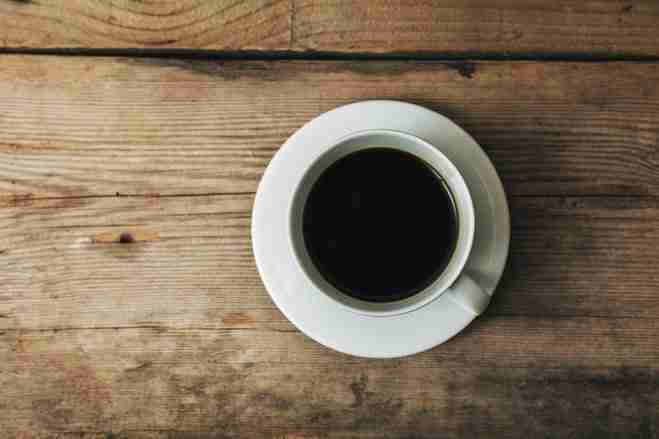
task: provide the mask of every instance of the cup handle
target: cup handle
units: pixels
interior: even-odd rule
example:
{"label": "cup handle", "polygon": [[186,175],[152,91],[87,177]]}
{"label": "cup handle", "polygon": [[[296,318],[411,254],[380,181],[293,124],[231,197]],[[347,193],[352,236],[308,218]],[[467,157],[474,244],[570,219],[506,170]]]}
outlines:
{"label": "cup handle", "polygon": [[490,301],[491,297],[470,277],[463,272],[458,279],[454,283],[446,292],[453,302],[475,317],[483,313]]}

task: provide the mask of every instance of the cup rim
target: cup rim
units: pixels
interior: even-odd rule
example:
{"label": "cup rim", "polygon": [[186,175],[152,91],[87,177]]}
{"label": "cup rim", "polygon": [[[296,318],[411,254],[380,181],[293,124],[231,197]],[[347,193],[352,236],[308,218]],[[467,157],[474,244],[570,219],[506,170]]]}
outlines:
{"label": "cup rim", "polygon": [[[472,197],[466,182],[457,168],[451,161],[438,147],[419,137],[402,131],[383,129],[369,129],[351,133],[338,139],[330,145],[320,149],[321,153],[309,164],[302,177],[296,184],[288,215],[289,221],[289,240],[296,261],[305,277],[315,286],[317,291],[347,310],[363,315],[377,317],[384,317],[408,313],[429,304],[450,288],[462,272],[472,249],[475,232],[475,215]],[[390,302],[370,302],[355,298],[342,292],[328,282],[311,261],[302,237],[300,218],[309,192],[318,177],[333,163],[345,156],[359,150],[382,147],[383,145],[368,144],[341,152],[318,169],[319,164],[337,151],[342,146],[364,137],[377,135],[406,140],[409,144],[413,144],[419,148],[413,151],[393,145],[386,147],[403,151],[414,155],[422,160],[440,175],[454,198],[458,221],[458,236],[454,250],[443,272],[422,290],[407,298]],[[428,161],[426,156],[433,156],[433,162]]]}

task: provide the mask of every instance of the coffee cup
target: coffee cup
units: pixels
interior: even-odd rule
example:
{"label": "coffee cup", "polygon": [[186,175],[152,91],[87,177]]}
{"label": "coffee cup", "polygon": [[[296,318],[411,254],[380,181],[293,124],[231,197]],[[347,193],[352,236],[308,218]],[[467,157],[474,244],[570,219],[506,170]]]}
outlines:
{"label": "coffee cup", "polygon": [[[474,206],[469,188],[456,166],[435,146],[416,136],[398,131],[377,129],[357,132],[340,139],[309,165],[296,187],[289,213],[289,239],[297,263],[319,292],[350,312],[369,316],[384,317],[411,312],[445,295],[462,308],[475,316],[481,314],[488,305],[490,297],[464,270],[471,251],[475,232]],[[391,230],[384,235],[401,234],[395,247],[379,239],[380,228]],[[403,207],[414,206],[410,210],[390,208],[391,199],[398,200]],[[404,231],[394,227],[397,220],[405,225]],[[408,242],[405,230],[411,231],[412,242]],[[384,194],[372,195],[384,186]],[[364,292],[383,290],[381,295]],[[435,183],[429,176],[431,172],[436,179]]]}

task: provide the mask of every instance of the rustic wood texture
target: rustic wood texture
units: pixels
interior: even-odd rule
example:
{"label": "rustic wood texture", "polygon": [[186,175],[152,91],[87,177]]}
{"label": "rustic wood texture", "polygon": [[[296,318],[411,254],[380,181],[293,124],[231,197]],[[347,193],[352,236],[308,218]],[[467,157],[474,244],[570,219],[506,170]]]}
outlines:
{"label": "rustic wood texture", "polygon": [[520,54],[537,54],[566,53],[596,55],[659,56],[659,35],[656,31],[659,18],[659,6],[655,0],[604,0],[584,2],[576,0],[547,1],[539,0],[475,0],[467,2],[460,0],[407,1],[246,0],[242,1],[178,0],[152,2],[128,0],[99,1],[23,0],[1,0],[0,5],[0,45],[7,48],[191,48],[196,49],[361,52],[379,53],[400,52],[459,54],[467,53]]}
{"label": "rustic wood texture", "polygon": [[[182,197],[116,197],[33,200],[0,210],[0,259],[7,270],[0,271],[0,329],[39,330],[75,328],[153,326],[218,329],[230,327],[290,330],[285,318],[275,309],[262,287],[252,259],[249,231],[252,195],[219,195]],[[550,318],[574,317],[652,319],[659,315],[659,279],[654,270],[659,256],[659,204],[654,200],[606,198],[520,198],[512,199],[513,220],[511,261],[503,282],[487,315],[498,316]]]}
{"label": "rustic wood texture", "polygon": [[[655,269],[659,254],[659,91],[659,69],[655,63],[425,62],[218,62],[155,59],[0,56],[0,433],[9,438],[158,439],[211,439],[241,437],[363,438],[655,438],[659,433],[659,280]],[[272,304],[257,275],[251,252],[249,230],[253,193],[265,166],[284,139],[309,118],[341,104],[367,98],[393,98],[413,101],[443,112],[467,128],[485,148],[502,176],[511,206],[513,236],[509,266],[488,312],[449,343],[418,356],[388,361],[358,359],[329,351],[298,332]]]}
{"label": "rustic wood texture", "polygon": [[483,318],[473,325],[467,333],[443,347],[408,359],[384,361],[358,359],[333,353],[296,332],[276,332],[259,329],[220,330],[144,328],[6,333],[0,336],[0,355],[8,359],[1,366],[0,383],[3,387],[0,423],[10,435],[27,432],[24,437],[90,438],[143,438],[147,432],[164,439],[209,439],[233,437],[364,438],[535,437],[624,438],[656,438],[659,397],[659,371],[651,365],[658,355],[656,340],[659,330],[656,321],[584,319]]}
{"label": "rustic wood texture", "polygon": [[492,158],[510,195],[659,195],[659,64],[651,63],[419,62],[234,62],[155,59],[7,56],[0,58],[0,199],[19,201],[27,197],[62,197],[95,195],[253,193],[264,167],[281,143],[307,120],[339,105],[364,99],[389,98],[416,102],[448,115],[472,133]]}

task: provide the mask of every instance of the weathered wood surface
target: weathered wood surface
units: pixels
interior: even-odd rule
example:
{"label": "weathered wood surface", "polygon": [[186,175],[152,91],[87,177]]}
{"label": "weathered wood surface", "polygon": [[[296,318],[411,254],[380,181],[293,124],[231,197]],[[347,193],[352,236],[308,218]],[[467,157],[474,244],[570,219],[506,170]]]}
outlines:
{"label": "weathered wood surface", "polygon": [[0,335],[0,354],[7,359],[0,366],[1,401],[0,422],[10,437],[23,437],[92,438],[145,438],[147,433],[162,439],[208,439],[242,437],[346,438],[351,437],[380,438],[569,437],[598,439],[604,437],[653,439],[658,432],[659,372],[656,366],[658,325],[654,320],[576,318],[571,320],[484,317],[456,339],[441,348],[407,359],[384,361],[356,359],[327,350],[296,332],[275,332],[261,329],[191,330],[151,328],[10,332]]}
{"label": "weathered wood surface", "polygon": [[[659,253],[658,67],[652,63],[406,62],[212,62],[169,60],[0,56],[0,433],[9,438],[160,439],[210,439],[240,437],[336,438],[453,438],[494,437],[655,438],[659,432],[659,279],[655,268]],[[274,307],[258,278],[250,250],[249,223],[254,190],[263,169],[282,141],[309,118],[340,104],[368,98],[396,98],[421,103],[453,117],[482,143],[501,174],[510,197],[513,239],[509,266],[491,308],[462,334],[443,346],[414,357],[390,361],[357,359],[330,351],[301,335]]]}
{"label": "weathered wood surface", "polygon": [[659,56],[659,6],[655,0],[607,0],[591,1],[565,0],[550,2],[539,0],[476,0],[467,2],[460,0],[405,1],[247,0],[241,1],[177,0],[152,2],[128,0],[99,1],[23,0],[1,0],[0,5],[0,48],[180,48],[234,50],[278,50],[388,53],[397,52],[460,54],[470,53],[517,54],[562,54]]}
{"label": "weathered wood surface", "polygon": [[[292,329],[270,301],[261,284],[253,262],[249,232],[252,195],[221,195],[217,196],[80,198],[24,201],[19,206],[0,209],[0,260],[5,269],[0,272],[0,329],[37,330],[76,328],[152,326],[215,329],[236,328],[283,330]],[[606,198],[520,198],[512,199],[513,235],[511,258],[505,278],[487,315],[503,317],[569,318],[573,317],[655,319],[659,314],[659,278],[656,273],[656,262],[659,258],[659,204],[654,200]]]}
{"label": "weathered wood surface", "polygon": [[0,59],[0,197],[49,197],[130,194],[252,193],[269,159],[283,141],[306,121],[339,105],[364,99],[389,98],[416,102],[448,115],[472,133],[492,158],[510,195],[659,195],[659,63],[411,62],[220,62],[156,59],[7,56]]}

